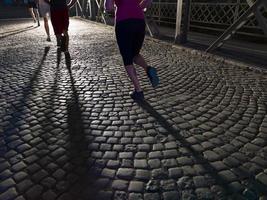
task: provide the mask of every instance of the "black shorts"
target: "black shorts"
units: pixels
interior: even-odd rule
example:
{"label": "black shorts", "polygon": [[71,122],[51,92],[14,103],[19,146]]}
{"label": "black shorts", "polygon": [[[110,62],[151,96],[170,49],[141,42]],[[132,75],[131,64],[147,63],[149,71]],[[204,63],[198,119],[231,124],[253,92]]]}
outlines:
{"label": "black shorts", "polygon": [[37,10],[37,6],[35,2],[28,2],[28,8],[36,8]]}
{"label": "black shorts", "polygon": [[145,21],[141,19],[129,19],[117,22],[115,27],[116,37],[120,52],[122,56],[123,60],[125,66],[134,64],[133,63],[133,58],[137,55],[138,55],[142,47],[145,35]]}

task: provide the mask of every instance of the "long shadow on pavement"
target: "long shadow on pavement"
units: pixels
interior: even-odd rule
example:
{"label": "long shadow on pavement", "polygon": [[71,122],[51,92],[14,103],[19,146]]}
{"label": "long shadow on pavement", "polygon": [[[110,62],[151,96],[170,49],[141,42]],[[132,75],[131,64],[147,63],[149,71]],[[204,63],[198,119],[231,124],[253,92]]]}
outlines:
{"label": "long shadow on pavement", "polygon": [[89,142],[86,137],[85,128],[85,123],[82,114],[82,107],[81,103],[79,99],[79,94],[75,86],[75,80],[72,73],[71,66],[71,59],[69,54],[67,53],[65,57],[66,64],[69,75],[71,86],[71,94],[70,99],[67,100],[67,117],[68,131],[67,133],[69,137],[68,141],[70,145],[66,148],[70,161],[74,168],[74,172],[76,176],[76,180],[71,180],[69,181],[72,186],[70,190],[76,190],[76,193],[79,192],[78,196],[82,198],[87,197],[87,199],[94,199],[93,195],[97,192],[93,188],[94,182],[99,175],[97,171],[93,171],[90,167],[90,163],[88,163],[88,154],[89,156],[88,148]]}
{"label": "long shadow on pavement", "polygon": [[74,84],[75,84],[71,69],[71,63],[69,55],[67,53],[66,58],[66,63],[69,74],[71,85],[71,96],[69,100],[67,102],[67,118],[68,128],[69,134],[72,139],[82,142],[84,141],[84,125],[82,117],[81,105],[79,101],[79,95]]}
{"label": "long shadow on pavement", "polygon": [[[17,146],[12,144],[13,142],[17,142],[13,139],[15,138],[22,135],[20,130],[16,127],[21,126],[21,122],[25,119],[24,115],[28,113],[27,106],[29,98],[29,97],[32,93],[33,89],[36,84],[38,75],[39,75],[42,68],[47,55],[50,49],[50,47],[45,47],[43,56],[42,57],[40,63],[37,67],[29,81],[29,83],[23,88],[21,98],[17,99],[10,109],[8,109],[7,113],[5,113],[6,116],[10,116],[12,117],[8,119],[9,124],[5,127],[3,127],[3,132],[4,138],[3,136],[4,143],[1,143],[0,150],[0,156],[1,158],[5,158],[7,160],[11,159],[16,159],[16,163],[17,162],[24,165],[25,158],[25,151],[28,149],[21,148],[23,149],[17,148]],[[16,152],[16,156],[13,157],[15,158],[11,158],[8,156],[5,155],[11,152]],[[1,187],[0,189],[0,193],[2,193],[7,190],[8,190],[8,187]],[[29,140],[25,139],[25,146],[29,147],[30,139]],[[26,159],[30,157],[30,156],[26,158]]]}
{"label": "long shadow on pavement", "polygon": [[[0,39],[2,39],[10,36],[17,35],[17,34],[32,30],[38,27],[36,26],[29,26],[22,29],[18,29],[13,31],[3,32],[5,33],[0,33]],[[1,37],[1,34],[5,34],[3,35]]]}
{"label": "long shadow on pavement", "polygon": [[[43,66],[43,64],[50,49],[50,47],[45,47],[43,56],[42,57],[40,63],[30,79],[29,84],[24,87],[22,93],[23,93],[21,98],[17,100],[15,104],[13,104],[13,109],[10,109],[8,112],[10,113],[4,113],[7,114],[11,114],[13,117],[10,119],[9,120],[13,126],[14,125],[17,124],[16,123],[20,118],[23,114],[23,111],[24,107],[27,103],[28,98],[32,91],[35,83],[40,72]],[[7,127],[6,129],[10,128],[11,127]],[[5,134],[5,129],[4,132]]]}
{"label": "long shadow on pavement", "polygon": [[[180,141],[181,145],[188,150],[197,161],[204,166],[208,173],[210,173],[217,182],[220,185],[225,188],[227,192],[234,192],[233,188],[230,187],[228,182],[221,177],[218,173],[217,169],[212,166],[209,161],[202,156],[199,152],[197,152],[192,148],[190,143],[186,141],[184,137],[176,130],[172,127],[172,125],[153,108],[146,100],[137,102],[138,104],[159,122],[159,124],[166,129],[168,134],[170,134],[175,137],[178,141]],[[261,183],[256,180],[254,175],[250,174],[246,171],[241,172],[247,176],[245,177],[249,177],[249,185],[244,194],[245,196],[249,196],[251,192],[252,193],[251,195],[256,197],[257,195],[256,193],[266,194],[266,188]]]}

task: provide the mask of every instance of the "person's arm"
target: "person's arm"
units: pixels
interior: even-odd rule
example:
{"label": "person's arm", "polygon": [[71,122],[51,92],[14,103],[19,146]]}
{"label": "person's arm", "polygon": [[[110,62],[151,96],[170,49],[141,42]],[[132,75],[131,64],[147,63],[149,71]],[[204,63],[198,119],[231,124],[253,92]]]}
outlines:
{"label": "person's arm", "polygon": [[152,0],[142,0],[140,4],[140,6],[143,10],[144,9],[150,6],[152,2]]}
{"label": "person's arm", "polygon": [[110,12],[114,10],[114,0],[105,0],[105,10],[108,12]]}
{"label": "person's arm", "polygon": [[71,0],[67,6],[69,7],[67,8],[70,8],[78,1],[76,0]]}

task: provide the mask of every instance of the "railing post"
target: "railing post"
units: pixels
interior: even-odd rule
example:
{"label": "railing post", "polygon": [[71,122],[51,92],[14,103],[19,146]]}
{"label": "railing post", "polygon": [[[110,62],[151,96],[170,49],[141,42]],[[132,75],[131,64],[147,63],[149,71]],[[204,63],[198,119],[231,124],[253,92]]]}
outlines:
{"label": "railing post", "polygon": [[176,23],[175,38],[175,43],[179,43],[179,39],[181,34],[181,30],[182,18],[182,8],[183,0],[177,0],[177,6],[176,19]]}
{"label": "railing post", "polygon": [[181,43],[185,43],[187,42],[187,38],[189,29],[190,19],[190,14],[191,0],[186,0],[185,3],[184,18],[183,23],[184,21],[182,28]]}
{"label": "railing post", "polygon": [[[183,10],[183,0],[177,0],[177,6],[176,23],[175,41],[175,43],[179,43],[182,44],[187,42],[187,36],[189,27],[190,17],[190,1],[192,0],[185,0],[185,5],[184,3],[185,8]],[[183,12],[184,10],[184,14],[183,16]]]}
{"label": "railing post", "polygon": [[89,10],[90,8],[90,19],[94,21],[96,20],[97,10],[97,8],[95,0],[87,0],[91,3],[89,3],[90,7]]}
{"label": "railing post", "polygon": [[75,6],[76,18],[78,15],[78,6],[76,2]]}
{"label": "railing post", "polygon": [[159,8],[158,6],[159,12],[159,26],[161,23],[161,0],[159,0],[158,4],[159,2]]}

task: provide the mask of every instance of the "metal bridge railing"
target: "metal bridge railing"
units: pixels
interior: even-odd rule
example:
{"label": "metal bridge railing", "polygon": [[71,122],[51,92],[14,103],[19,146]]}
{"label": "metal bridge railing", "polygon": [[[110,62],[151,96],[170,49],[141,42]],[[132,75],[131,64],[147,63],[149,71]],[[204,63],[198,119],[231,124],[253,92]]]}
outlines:
{"label": "metal bridge railing", "polygon": [[[227,3],[223,2],[219,3],[205,2],[198,2],[192,1],[190,9],[190,29],[202,31],[218,31],[220,32],[224,30],[229,26],[243,14],[250,6],[246,3],[242,3],[238,0],[231,2]],[[159,25],[163,25],[173,27],[175,26],[176,14],[176,2],[153,2],[151,7],[148,12],[155,20]],[[259,37],[263,37],[264,35],[254,16],[244,26],[243,28],[239,30],[239,34],[256,36]]]}
{"label": "metal bridge railing", "polygon": [[[248,3],[243,0],[234,0],[226,2],[198,2],[195,0],[191,0],[190,11],[189,25],[189,29],[199,32],[214,33],[222,32],[236,21],[249,7]],[[177,1],[169,0],[169,2],[153,2],[151,7],[148,9],[147,14],[154,19],[154,20],[159,26],[159,30],[161,26],[175,28],[176,23],[177,7]],[[98,8],[97,4],[103,3],[103,0],[79,0],[78,4],[75,5],[76,15],[82,16],[91,19],[95,16],[95,20],[103,22],[103,13],[99,14],[98,12],[102,12],[104,10]],[[247,35],[260,38],[267,38],[253,15],[250,20],[240,29],[238,30],[237,34]],[[266,11],[261,11],[266,13],[262,14],[267,17]]]}

